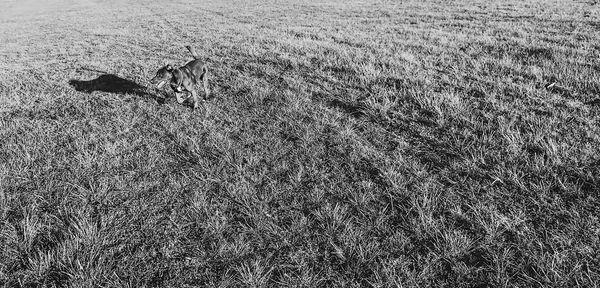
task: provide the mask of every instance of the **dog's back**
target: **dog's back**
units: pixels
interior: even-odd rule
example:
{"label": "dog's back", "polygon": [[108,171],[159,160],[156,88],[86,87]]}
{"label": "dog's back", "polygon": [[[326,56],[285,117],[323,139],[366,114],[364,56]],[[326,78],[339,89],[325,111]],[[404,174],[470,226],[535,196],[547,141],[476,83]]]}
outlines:
{"label": "dog's back", "polygon": [[189,45],[185,46],[195,59],[191,61],[187,63],[186,63],[185,67],[188,67],[195,77],[193,77],[199,79],[204,78],[204,77],[207,71],[207,68],[204,62],[200,58],[200,57],[196,52],[194,48]]}

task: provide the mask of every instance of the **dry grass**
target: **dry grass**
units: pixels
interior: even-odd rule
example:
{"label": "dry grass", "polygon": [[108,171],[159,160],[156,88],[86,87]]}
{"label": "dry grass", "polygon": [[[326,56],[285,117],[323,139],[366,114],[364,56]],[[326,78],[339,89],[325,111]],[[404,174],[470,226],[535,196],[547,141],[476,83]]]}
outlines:
{"label": "dry grass", "polygon": [[[596,1],[350,1],[91,1],[50,0],[45,2],[8,0],[0,11],[0,249],[0,284],[11,287],[282,287],[598,287],[600,283],[600,124],[600,9]],[[194,112],[149,86],[147,81],[166,60],[179,65],[190,59],[184,45],[191,44],[211,63],[213,99]]]}

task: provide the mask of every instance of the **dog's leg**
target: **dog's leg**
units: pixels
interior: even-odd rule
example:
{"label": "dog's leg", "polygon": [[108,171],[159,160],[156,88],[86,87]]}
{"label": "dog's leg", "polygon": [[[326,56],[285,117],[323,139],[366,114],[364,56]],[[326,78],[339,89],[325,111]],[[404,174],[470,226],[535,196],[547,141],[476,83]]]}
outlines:
{"label": "dog's leg", "polygon": [[183,93],[179,92],[175,92],[175,95],[178,103],[181,104],[185,101],[185,98],[183,98]]}
{"label": "dog's leg", "polygon": [[198,96],[196,90],[192,90],[191,92],[192,94],[192,98],[193,104],[192,102],[193,108],[194,110],[198,108]]}
{"label": "dog's leg", "polygon": [[203,99],[206,100],[209,98],[210,91],[208,87],[208,82],[207,71],[205,71],[201,77],[202,78],[203,86],[203,87],[205,94]]}

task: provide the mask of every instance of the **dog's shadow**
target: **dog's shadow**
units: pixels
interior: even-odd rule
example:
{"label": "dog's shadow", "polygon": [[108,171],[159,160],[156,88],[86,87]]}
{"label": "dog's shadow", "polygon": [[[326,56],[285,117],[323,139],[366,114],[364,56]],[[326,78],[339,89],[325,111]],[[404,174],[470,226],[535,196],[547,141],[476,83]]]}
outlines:
{"label": "dog's shadow", "polygon": [[164,103],[164,98],[147,92],[147,87],[141,85],[131,80],[125,79],[113,74],[103,74],[95,79],[89,80],[81,80],[71,79],[68,83],[77,91],[88,93],[98,91],[123,95],[128,94],[135,95],[141,97],[153,99],[160,103]]}

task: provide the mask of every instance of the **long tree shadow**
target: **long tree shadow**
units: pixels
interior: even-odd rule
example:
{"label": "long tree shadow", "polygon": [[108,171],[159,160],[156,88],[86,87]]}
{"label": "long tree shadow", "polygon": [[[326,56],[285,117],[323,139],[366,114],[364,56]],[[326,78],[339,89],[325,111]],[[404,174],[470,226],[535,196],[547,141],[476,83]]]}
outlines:
{"label": "long tree shadow", "polygon": [[146,98],[151,98],[162,104],[164,101],[165,97],[160,97],[155,94],[149,93],[147,91],[147,87],[141,85],[131,80],[125,79],[113,74],[103,74],[95,79],[89,80],[82,80],[70,79],[69,84],[77,91],[89,93],[96,91],[98,91],[119,94],[130,94]]}

